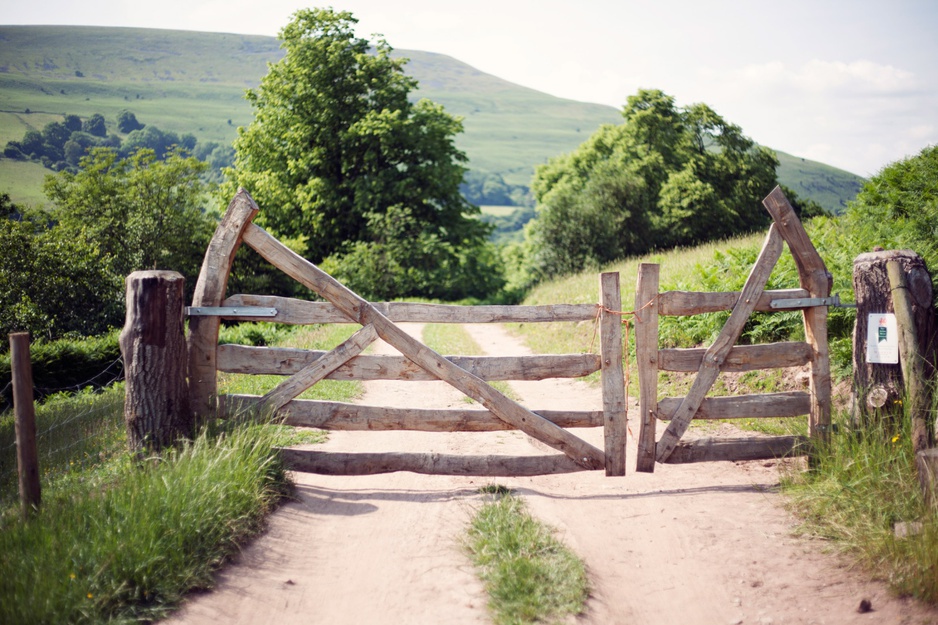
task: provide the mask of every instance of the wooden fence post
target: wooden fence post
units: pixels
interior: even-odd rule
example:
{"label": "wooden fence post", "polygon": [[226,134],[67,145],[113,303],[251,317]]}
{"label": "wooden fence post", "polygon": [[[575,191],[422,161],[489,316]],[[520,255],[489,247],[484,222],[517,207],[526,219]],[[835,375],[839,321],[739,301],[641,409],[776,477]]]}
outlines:
{"label": "wooden fence post", "polygon": [[34,405],[33,382],[30,354],[29,333],[16,333],[10,335],[12,380],[15,417],[15,430],[17,454],[18,481],[22,515],[25,520],[37,511],[41,502],[41,489],[39,475]]}
{"label": "wooden fence post", "polygon": [[127,308],[125,325],[120,335],[120,345],[126,373],[126,390],[124,417],[127,428],[129,449],[139,453],[146,450],[158,451],[172,444],[179,438],[192,436],[193,418],[189,410],[186,370],[187,354],[183,320],[184,314],[184,277],[173,271],[137,271],[126,278]]}
{"label": "wooden fence post", "polygon": [[913,451],[917,453],[931,447],[934,439],[934,433],[928,421],[928,412],[931,402],[925,370],[925,364],[916,329],[912,302],[905,274],[899,261],[891,260],[886,263],[897,323],[899,344],[899,355],[905,386],[906,408],[911,419]]}
{"label": "wooden fence post", "polygon": [[607,476],[624,476],[626,471],[626,434],[627,430],[623,360],[623,354],[620,283],[618,272],[601,273],[600,281],[602,309],[600,316],[601,378],[603,401],[605,452],[605,470]]}
{"label": "wooden fence post", "polygon": [[903,290],[910,297],[914,329],[918,339],[919,351],[923,356],[924,375],[927,379],[934,373],[935,355],[935,332],[936,328],[931,279],[923,260],[914,252],[906,250],[889,250],[861,254],[854,261],[854,289],[856,296],[857,314],[853,340],[854,367],[852,412],[855,423],[870,425],[874,416],[897,418],[901,411],[900,401],[905,387],[902,368],[899,363],[867,363],[867,341],[870,314],[897,313],[887,271],[887,264],[892,262],[901,268],[907,287]]}
{"label": "wooden fence post", "polygon": [[635,295],[635,311],[636,357],[639,379],[639,409],[641,421],[636,464],[636,472],[654,472],[655,467],[658,390],[658,314],[659,264],[640,263]]}

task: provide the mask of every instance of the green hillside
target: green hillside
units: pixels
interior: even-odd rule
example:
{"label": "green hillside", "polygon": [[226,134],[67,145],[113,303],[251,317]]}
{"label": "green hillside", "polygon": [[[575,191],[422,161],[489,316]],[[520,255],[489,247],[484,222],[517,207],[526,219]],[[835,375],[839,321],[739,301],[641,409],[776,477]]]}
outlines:
{"label": "green hillside", "polygon": [[[269,63],[280,59],[279,41],[272,37],[148,29],[47,26],[0,26],[0,145],[20,139],[28,128],[38,129],[67,112],[85,117],[100,112],[112,126],[120,110],[129,108],[141,122],[181,134],[191,132],[201,141],[232,142],[237,128],[251,122],[251,109],[243,97],[245,89],[258,85]],[[468,154],[473,171],[501,174],[507,184],[528,185],[535,166],[551,157],[574,149],[602,124],[621,122],[617,108],[562,99],[514,84],[479,71],[451,57],[428,52],[400,50],[396,54],[410,59],[406,71],[420,82],[416,97],[427,97],[445,106],[447,111],[464,118],[465,131],[456,142]],[[831,210],[838,210],[857,193],[861,179],[844,171],[781,154],[780,181]],[[9,190],[15,201],[34,201],[38,194],[33,181],[42,179],[43,169],[39,165],[22,163],[15,167],[0,166],[0,191]]]}

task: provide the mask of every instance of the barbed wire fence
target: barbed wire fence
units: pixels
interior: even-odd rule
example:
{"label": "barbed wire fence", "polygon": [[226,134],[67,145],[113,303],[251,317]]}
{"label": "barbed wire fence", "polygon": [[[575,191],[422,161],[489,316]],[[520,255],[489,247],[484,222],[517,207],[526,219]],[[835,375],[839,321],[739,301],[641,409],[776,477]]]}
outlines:
{"label": "barbed wire fence", "polygon": [[[36,442],[41,484],[45,487],[53,479],[73,471],[84,470],[108,460],[123,449],[126,434],[123,423],[123,361],[118,357],[102,370],[76,384],[54,388],[34,387],[35,398],[46,398],[36,409]],[[9,410],[0,414],[0,510],[15,503],[18,496],[17,456],[14,412]],[[0,391],[0,396],[8,396],[13,382],[8,382]]]}

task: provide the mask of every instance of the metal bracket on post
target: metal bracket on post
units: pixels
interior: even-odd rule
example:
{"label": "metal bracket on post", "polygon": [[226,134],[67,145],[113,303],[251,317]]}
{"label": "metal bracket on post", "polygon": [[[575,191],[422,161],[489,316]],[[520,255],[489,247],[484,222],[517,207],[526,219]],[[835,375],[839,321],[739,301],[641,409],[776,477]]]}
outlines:
{"label": "metal bracket on post", "polygon": [[840,302],[839,293],[829,297],[807,298],[777,299],[770,302],[771,309],[798,309],[824,306],[828,307],[855,308],[856,304],[845,304]]}
{"label": "metal bracket on post", "polygon": [[208,316],[231,317],[275,317],[278,313],[277,308],[263,307],[186,307],[185,311],[187,316]]}

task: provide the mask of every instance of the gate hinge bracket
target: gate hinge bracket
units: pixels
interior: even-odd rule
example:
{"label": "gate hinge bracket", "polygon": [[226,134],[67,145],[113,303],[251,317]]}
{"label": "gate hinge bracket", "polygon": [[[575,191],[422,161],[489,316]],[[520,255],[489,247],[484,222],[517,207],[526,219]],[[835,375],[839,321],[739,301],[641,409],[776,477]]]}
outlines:
{"label": "gate hinge bracket", "polygon": [[805,298],[777,299],[770,302],[771,309],[796,309],[825,306],[829,307],[856,308],[856,304],[851,304],[841,303],[839,293],[830,297],[814,298]]}
{"label": "gate hinge bracket", "polygon": [[257,307],[243,306],[241,307],[186,307],[185,311],[187,316],[208,316],[231,317],[275,317],[278,313],[277,308],[265,307]]}

